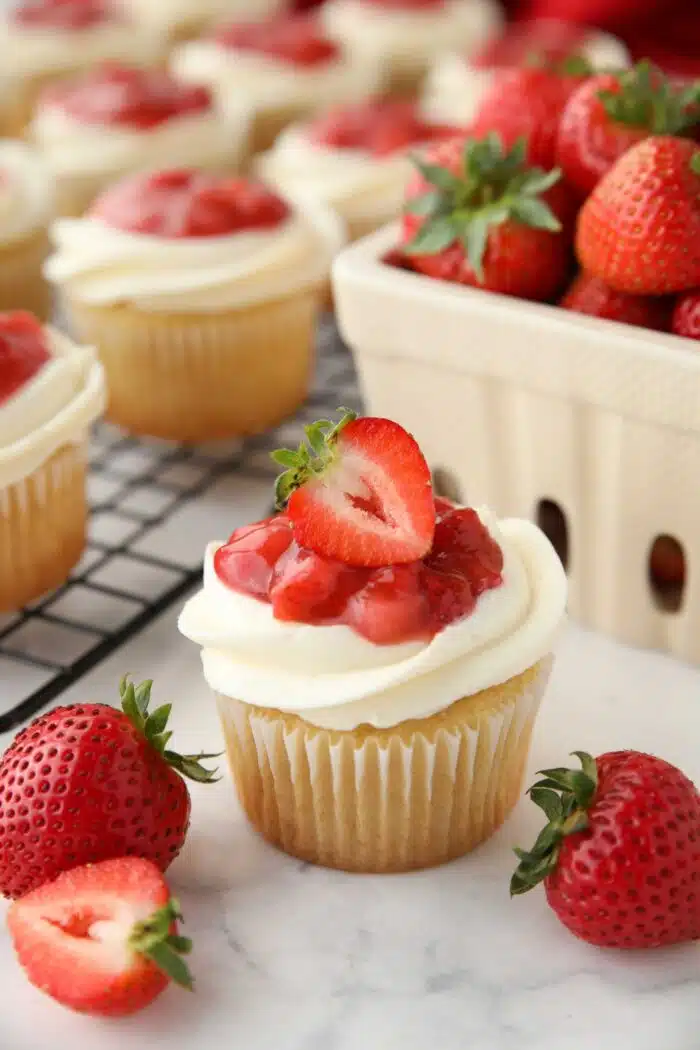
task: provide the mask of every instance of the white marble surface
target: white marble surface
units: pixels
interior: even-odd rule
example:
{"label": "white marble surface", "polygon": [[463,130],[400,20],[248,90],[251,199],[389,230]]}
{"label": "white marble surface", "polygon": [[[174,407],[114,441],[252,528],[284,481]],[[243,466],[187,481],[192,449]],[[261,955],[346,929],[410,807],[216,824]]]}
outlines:
{"label": "white marble surface", "polygon": [[[146,1012],[126,1021],[106,1023],[69,1014],[28,986],[16,965],[4,927],[0,926],[0,1042],[1,1050],[140,1050],[222,1048],[241,1050],[492,1050],[698,1050],[700,959],[697,946],[642,954],[603,952],[580,944],[555,923],[540,891],[511,902],[507,896],[513,844],[528,844],[538,825],[537,810],[525,800],[500,835],[471,857],[434,871],[399,877],[352,876],[312,868],[275,852],[246,827],[227,778],[216,786],[194,788],[192,829],[186,849],[170,871],[196,945],[192,963],[198,982],[194,996],[172,988]],[[700,781],[700,674],[656,655],[633,652],[572,627],[566,638],[534,741],[531,770],[562,761],[570,750],[633,747],[656,751]],[[121,671],[156,678],[157,699],[174,701],[176,742],[188,749],[217,749],[221,743],[212,704],[201,680],[197,651],[176,636],[173,611],[63,696],[62,700],[111,700]]]}

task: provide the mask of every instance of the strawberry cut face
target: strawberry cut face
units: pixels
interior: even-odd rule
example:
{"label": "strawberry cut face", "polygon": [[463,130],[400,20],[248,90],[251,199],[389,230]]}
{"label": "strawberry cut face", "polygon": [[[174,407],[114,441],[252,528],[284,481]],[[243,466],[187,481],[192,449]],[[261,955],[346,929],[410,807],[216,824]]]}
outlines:
{"label": "strawberry cut face", "polygon": [[52,358],[41,324],[30,314],[18,311],[0,315],[0,407],[22,389]]}

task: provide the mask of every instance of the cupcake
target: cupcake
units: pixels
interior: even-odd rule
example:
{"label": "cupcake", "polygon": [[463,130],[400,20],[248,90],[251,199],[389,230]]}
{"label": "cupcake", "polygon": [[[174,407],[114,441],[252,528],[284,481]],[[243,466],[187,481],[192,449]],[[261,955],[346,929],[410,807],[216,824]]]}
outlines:
{"label": "cupcake", "polygon": [[357,54],[378,57],[387,73],[389,90],[394,94],[413,95],[420,87],[424,77],[440,54],[454,47],[469,54],[477,50],[500,29],[502,22],[501,6],[494,0],[329,0],[322,8],[323,22],[329,34]]}
{"label": "cupcake", "polygon": [[44,327],[27,312],[0,314],[0,613],[16,609],[63,583],[84,550],[86,519],[85,482],[86,443],[90,426],[104,407],[104,383],[102,370],[92,350],[75,346],[56,331]]}
{"label": "cupcake", "polygon": [[320,110],[336,103],[360,101],[374,94],[381,85],[381,69],[374,57],[354,55],[326,36],[316,17],[304,14],[286,14],[258,23],[235,23],[224,26],[210,37],[184,45],[173,57],[173,69],[190,82],[211,84],[225,101],[243,95],[248,98],[253,108],[252,152],[270,148],[281,130],[292,122],[307,118]]}
{"label": "cupcake", "polygon": [[557,555],[539,528],[522,520],[497,521],[488,511],[456,506],[432,494],[429,469],[414,439],[395,422],[346,414],[337,426],[325,421],[306,429],[310,444],[275,456],[288,469],[276,485],[279,515],[234,532],[227,542],[211,544],[206,553],[203,589],[187,603],[178,621],[181,632],[202,647],[204,675],[215,693],[238,795],[251,823],[273,844],[305,861],[360,872],[404,871],[439,864],[468,852],[497,829],[518,800],[532,729],[552,663],[552,646],[564,616],[566,581]]}
{"label": "cupcake", "polygon": [[427,79],[424,96],[424,110],[432,119],[465,124],[473,119],[498,70],[529,65],[573,71],[614,69],[628,66],[630,59],[626,47],[617,38],[597,30],[553,20],[534,20],[511,25],[502,35],[488,42],[477,53],[458,50],[453,47],[449,52],[439,56]]}
{"label": "cupcake", "polygon": [[196,37],[223,20],[238,16],[253,20],[265,18],[284,6],[283,0],[118,0],[122,7],[131,17],[145,28],[163,35],[172,43],[182,42]]}
{"label": "cupcake", "polygon": [[10,140],[0,140],[0,310],[21,308],[32,312],[42,319],[49,317],[51,306],[51,291],[42,274],[42,267],[48,251],[47,229],[52,213],[52,191],[49,176],[37,154],[26,144]]}
{"label": "cupcake", "polygon": [[128,172],[180,166],[192,166],[200,169],[232,173],[240,168],[245,151],[249,122],[247,108],[240,102],[230,104],[226,113],[213,99],[209,88],[182,83],[163,70],[106,63],[71,80],[47,88],[40,97],[30,129],[31,136],[40,151],[55,182],[58,214],[80,216],[102,189]]}
{"label": "cupcake", "polygon": [[21,133],[29,120],[38,94],[48,83],[87,69],[97,62],[108,60],[122,60],[141,65],[149,65],[163,59],[164,52],[161,38],[136,28],[109,0],[22,0],[0,19],[0,47],[3,57],[3,77],[11,84],[12,114],[7,118],[14,133]]}
{"label": "cupcake", "polygon": [[107,418],[135,433],[181,441],[199,441],[233,437],[265,430],[296,409],[306,394],[311,371],[315,324],[327,285],[330,261],[342,242],[341,225],[332,212],[318,204],[285,200],[257,181],[186,170],[131,175],[103,193],[83,218],[58,220],[52,229],[57,251],[47,262],[46,275],[62,290],[69,319],[83,340],[97,347],[107,373],[109,396]]}
{"label": "cupcake", "polygon": [[429,142],[455,135],[458,131],[452,126],[433,123],[421,117],[415,104],[407,101],[375,100],[369,102],[337,107],[308,123],[292,125],[281,133],[273,148],[259,157],[258,170],[261,176],[284,192],[306,192],[332,206],[345,222],[349,238],[354,240],[397,218],[401,211],[406,188],[414,170],[408,155]]}

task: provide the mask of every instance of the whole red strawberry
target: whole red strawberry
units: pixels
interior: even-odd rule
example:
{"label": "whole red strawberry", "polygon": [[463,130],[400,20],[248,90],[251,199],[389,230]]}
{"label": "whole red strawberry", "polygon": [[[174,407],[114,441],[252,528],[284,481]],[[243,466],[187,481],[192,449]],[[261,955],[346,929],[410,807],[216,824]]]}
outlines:
{"label": "whole red strawberry", "polygon": [[700,149],[694,142],[670,136],[651,136],[628,150],[598,184],[579,214],[576,247],[579,260],[583,268],[618,291],[641,295],[659,295],[687,290],[700,286]]}
{"label": "whole red strawberry", "polygon": [[668,330],[670,318],[668,301],[663,299],[643,296],[634,296],[615,291],[607,286],[603,281],[582,271],[575,279],[560,303],[562,308],[579,313],[655,330]]}
{"label": "whole red strawberry", "polygon": [[506,147],[511,148],[521,137],[527,141],[526,159],[532,164],[549,170],[556,164],[556,141],[561,113],[570,97],[583,81],[581,75],[568,75],[541,68],[509,68],[495,71],[492,83],[481,102],[470,128],[471,133],[478,137],[491,132],[497,132]]}
{"label": "whole red strawberry", "polygon": [[419,172],[408,189],[402,232],[402,247],[413,269],[436,278],[533,300],[551,299],[561,287],[568,270],[570,242],[569,227],[573,202],[557,170],[547,172],[525,165],[523,140],[506,152],[497,135],[491,134],[482,139],[456,139],[437,145],[415,162]]}
{"label": "whole red strawberry", "polygon": [[672,331],[677,335],[696,340],[700,340],[700,292],[695,290],[677,298],[672,318]]}
{"label": "whole red strawberry", "polygon": [[167,703],[149,714],[150,680],[135,687],[124,678],[120,687],[122,711],[105,704],[73,705],[49,711],[20,732],[0,762],[0,894],[14,898],[23,895],[67,869],[115,857],[134,856],[148,858],[165,871],[183,845],[190,818],[190,798],[183,776],[202,782],[212,781],[215,772],[205,769],[199,762],[214,755],[181,756],[166,747],[172,734],[165,729],[171,706]]}
{"label": "whole red strawberry", "polygon": [[575,752],[581,763],[581,770],[559,768],[542,771],[543,779],[530,789],[530,798],[544,810],[549,822],[530,852],[516,850],[520,863],[511,881],[511,894],[522,894],[543,880],[548,902],[560,921],[579,938],[598,947],[652,948],[700,938],[700,793],[680,770],[656,757],[633,751],[606,753],[595,759],[583,752]]}
{"label": "whole red strawberry", "polygon": [[671,82],[648,62],[644,61],[629,71],[600,74],[580,85],[569,98],[562,113],[557,135],[556,160],[567,180],[583,197],[587,196],[618,159],[635,144],[653,134],[677,135],[690,130],[698,121],[698,103],[700,99],[700,83],[682,87]]}

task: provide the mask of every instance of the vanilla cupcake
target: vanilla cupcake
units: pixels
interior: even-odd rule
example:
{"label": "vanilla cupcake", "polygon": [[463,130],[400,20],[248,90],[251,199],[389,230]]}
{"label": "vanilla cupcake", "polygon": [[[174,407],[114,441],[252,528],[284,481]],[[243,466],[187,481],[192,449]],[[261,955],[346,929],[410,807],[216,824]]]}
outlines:
{"label": "vanilla cupcake", "polygon": [[269,148],[283,129],[292,122],[307,118],[332,104],[360,101],[376,93],[382,85],[381,67],[373,56],[355,55],[325,35],[317,19],[313,15],[282,15],[259,23],[236,23],[224,26],[210,37],[188,43],[174,53],[172,62],[175,73],[191,82],[211,84],[224,102],[244,95],[253,107],[252,153]]}
{"label": "vanilla cupcake", "polygon": [[245,155],[250,118],[245,104],[232,102],[225,113],[206,87],[180,83],[167,72],[109,63],[71,80],[48,88],[40,97],[30,129],[31,137],[41,152],[55,183],[57,214],[75,216],[82,214],[101,190],[120,177],[131,172],[169,167],[189,166],[204,170],[233,173],[241,168]]}
{"label": "vanilla cupcake", "polygon": [[423,99],[423,111],[432,119],[465,124],[473,119],[496,74],[501,69],[533,64],[554,68],[574,68],[573,62],[596,71],[629,66],[630,56],[623,43],[607,33],[553,20],[535,20],[512,25],[500,36],[496,37],[476,53],[459,51],[453,48],[438,58],[427,79]]}
{"label": "vanilla cupcake", "polygon": [[29,145],[11,140],[0,140],[0,311],[11,309],[27,309],[42,319],[47,319],[51,310],[51,291],[42,274],[42,267],[49,248],[47,231],[53,208],[52,190],[49,175],[37,154]]}
{"label": "vanilla cupcake", "polygon": [[320,205],[291,203],[251,179],[227,179],[187,169],[128,177],[101,195],[84,218],[58,220],[52,229],[57,252],[47,262],[46,274],[62,291],[69,318],[82,339],[96,346],[106,369],[109,391],[108,419],[135,433],[182,441],[197,441],[231,437],[265,430],[295,410],[306,395],[311,372],[316,319],[323,302],[331,259],[342,243],[342,229],[334,214]]}
{"label": "vanilla cupcake", "polygon": [[240,17],[253,20],[266,18],[284,6],[283,0],[117,0],[128,14],[147,30],[161,34],[172,43],[182,42],[196,37],[225,19]]}
{"label": "vanilla cupcake", "polygon": [[49,83],[84,70],[101,61],[118,60],[140,65],[151,65],[164,58],[164,43],[160,37],[139,29],[118,10],[110,0],[21,0],[0,19],[0,50],[3,56],[3,76],[11,86],[12,114],[7,118],[14,133],[20,134],[29,121],[37,95]]}
{"label": "vanilla cupcake", "polygon": [[272,149],[258,157],[257,169],[263,178],[284,192],[306,193],[332,206],[344,221],[350,241],[366,235],[400,215],[408,182],[414,170],[409,156],[430,142],[458,134],[454,127],[430,122],[420,117],[415,104],[406,101],[380,100],[336,108],[305,124],[292,125],[281,133]]}
{"label": "vanilla cupcake", "polygon": [[358,55],[379,58],[388,76],[389,90],[394,94],[412,96],[420,87],[423,79],[439,55],[448,50],[456,48],[467,54],[474,52],[500,30],[503,20],[498,0],[329,0],[323,5],[321,17],[329,35]]}
{"label": "vanilla cupcake", "polygon": [[291,473],[277,482],[277,496],[287,511],[234,533],[227,542],[211,544],[206,553],[203,589],[187,603],[178,621],[181,632],[202,647],[204,676],[215,693],[238,795],[251,822],[271,843],[306,861],[359,872],[405,871],[442,863],[470,851],[498,828],[519,799],[532,730],[551,667],[553,645],[565,614],[566,580],[557,555],[539,528],[525,521],[497,521],[489,511],[460,508],[432,495],[429,469],[414,440],[399,425],[383,419],[353,419],[350,413],[337,426],[318,424],[311,429],[313,451],[283,454]]}
{"label": "vanilla cupcake", "polygon": [[0,314],[0,613],[16,609],[63,583],[81,556],[85,542],[86,520],[85,479],[86,446],[90,426],[103,410],[105,397],[103,372],[92,350],[76,346],[51,328],[43,328],[31,315],[21,312]]}

